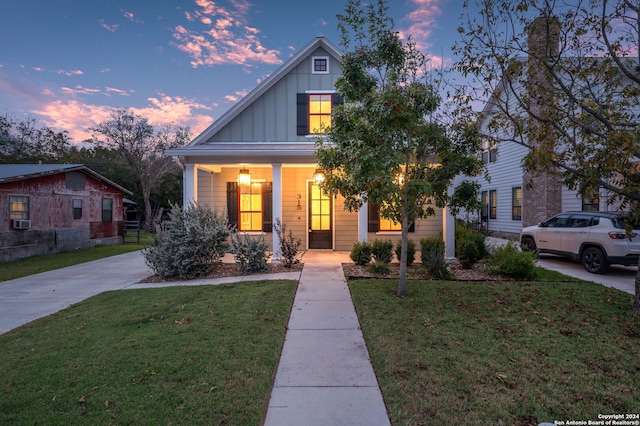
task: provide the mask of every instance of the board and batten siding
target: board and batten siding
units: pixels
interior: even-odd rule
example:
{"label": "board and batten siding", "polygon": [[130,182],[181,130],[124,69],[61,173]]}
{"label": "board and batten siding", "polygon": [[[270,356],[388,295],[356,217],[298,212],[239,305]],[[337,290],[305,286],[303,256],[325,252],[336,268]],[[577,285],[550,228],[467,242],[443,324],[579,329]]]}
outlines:
{"label": "board and batten siding", "polygon": [[[322,90],[331,91],[335,90],[335,82],[341,73],[341,65],[323,49],[319,47],[315,52],[299,64],[272,87],[258,98],[235,118],[210,138],[208,142],[296,142],[309,141],[308,137],[296,135],[297,115],[297,94],[310,90]],[[329,56],[329,74],[311,74],[311,62],[313,56]]]}

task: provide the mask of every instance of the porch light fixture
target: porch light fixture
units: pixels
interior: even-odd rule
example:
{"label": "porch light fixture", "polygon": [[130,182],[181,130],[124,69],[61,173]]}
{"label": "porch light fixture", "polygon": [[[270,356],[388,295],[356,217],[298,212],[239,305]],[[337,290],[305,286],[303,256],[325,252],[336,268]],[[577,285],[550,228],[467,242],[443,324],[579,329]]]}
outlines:
{"label": "porch light fixture", "polygon": [[237,179],[238,186],[250,186],[251,182],[251,176],[248,169],[244,168],[241,168],[238,174]]}
{"label": "porch light fixture", "polygon": [[325,176],[324,171],[323,169],[316,169],[313,176],[313,180],[316,185],[321,183],[325,180]]}

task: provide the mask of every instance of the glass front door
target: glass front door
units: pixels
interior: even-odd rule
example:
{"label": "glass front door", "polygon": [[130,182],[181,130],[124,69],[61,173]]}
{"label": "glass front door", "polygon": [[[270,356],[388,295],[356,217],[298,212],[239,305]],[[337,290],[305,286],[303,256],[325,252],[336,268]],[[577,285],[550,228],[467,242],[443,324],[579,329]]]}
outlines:
{"label": "glass front door", "polygon": [[327,195],[316,185],[309,181],[308,188],[309,224],[309,249],[332,249],[332,201],[331,197]]}

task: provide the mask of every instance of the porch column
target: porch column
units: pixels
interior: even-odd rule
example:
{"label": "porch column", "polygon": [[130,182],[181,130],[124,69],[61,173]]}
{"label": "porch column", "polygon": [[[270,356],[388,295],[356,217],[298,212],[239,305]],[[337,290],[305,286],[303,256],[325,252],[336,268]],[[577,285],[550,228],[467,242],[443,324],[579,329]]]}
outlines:
{"label": "porch column", "polygon": [[358,211],[358,242],[367,242],[368,238],[368,204],[365,202]]}
{"label": "porch column", "polygon": [[184,165],[183,184],[183,207],[186,208],[190,202],[197,203],[198,170],[195,163],[187,163]]}
{"label": "porch column", "polygon": [[445,259],[449,262],[453,262],[456,260],[455,255],[455,218],[451,214],[449,208],[445,206],[443,209],[443,219],[442,217],[443,232],[445,243]]}
{"label": "porch column", "polygon": [[[282,164],[278,163],[272,163],[272,218],[275,225],[276,218],[280,218],[281,223],[284,224],[284,221],[282,217]],[[272,230],[273,246],[273,250],[272,263],[279,263],[281,260],[280,243],[280,239],[277,233]]]}

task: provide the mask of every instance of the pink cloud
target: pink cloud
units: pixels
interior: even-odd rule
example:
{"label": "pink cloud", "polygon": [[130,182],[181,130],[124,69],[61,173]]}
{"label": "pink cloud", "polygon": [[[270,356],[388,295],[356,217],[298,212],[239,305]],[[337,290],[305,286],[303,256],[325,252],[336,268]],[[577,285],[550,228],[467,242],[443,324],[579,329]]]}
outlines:
{"label": "pink cloud", "polygon": [[415,6],[414,10],[405,16],[403,20],[409,23],[408,27],[400,31],[400,36],[406,39],[409,35],[416,43],[418,48],[423,49],[428,48],[431,44],[427,41],[431,35],[432,31],[438,28],[438,19],[442,13],[441,4],[443,0],[412,0],[409,2]]}
{"label": "pink cloud", "polygon": [[258,37],[260,30],[247,24],[246,16],[251,9],[251,4],[243,0],[232,0],[230,9],[218,6],[215,2],[208,0],[195,0],[200,9],[193,12],[185,12],[186,21],[203,24],[205,28],[193,29],[180,25],[175,28],[173,35],[176,41],[175,46],[192,58],[191,65],[195,68],[202,66],[210,66],[222,64],[236,64],[245,65],[253,63],[281,64],[282,60],[278,58],[280,51],[265,48]]}
{"label": "pink cloud", "polygon": [[84,74],[83,71],[79,70],[74,70],[70,71],[64,70],[58,70],[57,73],[63,75],[69,76],[76,75],[82,75]]}
{"label": "pink cloud", "polygon": [[[67,131],[74,142],[79,143],[91,138],[90,128],[108,119],[110,115],[116,108],[110,106],[89,104],[76,99],[56,99],[52,101],[42,102],[38,108],[30,111],[34,114],[41,116],[44,124],[52,128]],[[210,125],[212,121],[211,117],[197,111],[212,109],[209,106],[199,103],[194,100],[180,97],[173,97],[160,93],[159,96],[148,98],[149,106],[129,109],[131,112],[147,118],[152,125],[159,126],[169,123],[190,126],[193,135],[198,134]],[[49,91],[46,95],[52,95]]]}
{"label": "pink cloud", "polygon": [[99,22],[101,27],[102,27],[108,31],[113,32],[117,31],[118,27],[119,29],[119,24],[115,24],[111,25],[105,23],[103,19],[100,19]]}

